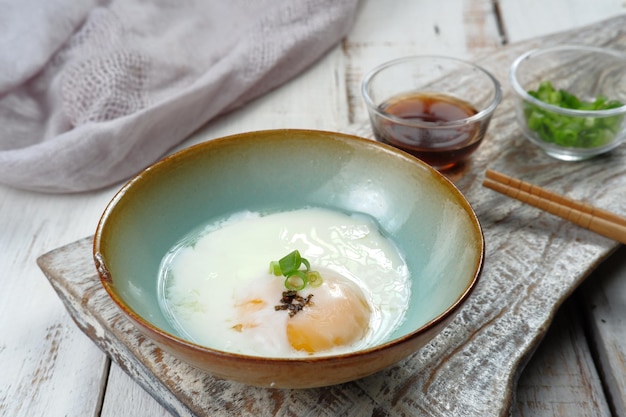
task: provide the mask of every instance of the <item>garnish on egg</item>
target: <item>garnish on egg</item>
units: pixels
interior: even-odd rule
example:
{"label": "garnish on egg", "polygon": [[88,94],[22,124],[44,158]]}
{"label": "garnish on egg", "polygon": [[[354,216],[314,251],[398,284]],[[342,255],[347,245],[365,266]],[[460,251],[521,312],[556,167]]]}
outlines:
{"label": "garnish on egg", "polygon": [[[298,291],[303,289],[308,285],[314,288],[319,287],[322,283],[322,278],[319,272],[311,270],[310,264],[307,259],[302,257],[298,250],[295,250],[290,253],[279,260],[270,262],[270,272],[276,276],[285,275],[285,280],[284,284],[286,289],[292,291]],[[304,271],[300,268],[304,266]]]}
{"label": "garnish on egg", "polygon": [[274,307],[276,311],[284,310],[288,310],[290,318],[292,317],[304,308],[313,304],[311,300],[314,294],[310,294],[305,297],[298,295],[297,291],[293,290],[289,290],[282,293],[281,304]]}
{"label": "garnish on egg", "polygon": [[[298,250],[295,250],[290,253],[279,260],[270,262],[270,272],[276,276],[285,275],[284,285],[287,290],[282,293],[281,304],[275,306],[275,311],[288,310],[290,318],[292,317],[304,308],[313,304],[311,301],[313,294],[309,294],[306,298],[298,295],[297,291],[304,289],[308,285],[315,287],[319,287],[322,283],[322,278],[319,272],[311,270],[310,263],[307,259],[302,257]],[[299,269],[304,265],[305,270]]]}
{"label": "garnish on egg", "polygon": [[[331,275],[327,276],[327,280],[323,281],[319,272],[311,270],[310,262],[295,250],[279,260],[270,262],[270,272],[277,276],[285,276],[284,286],[287,290],[282,293],[281,304],[274,306],[275,311],[288,310],[289,320],[285,328],[288,342],[295,350],[312,354],[355,343],[365,337],[369,329],[370,318],[372,311],[361,290],[354,284]],[[314,288],[318,295],[316,304],[312,303],[313,293],[303,296],[297,293],[308,286]]]}

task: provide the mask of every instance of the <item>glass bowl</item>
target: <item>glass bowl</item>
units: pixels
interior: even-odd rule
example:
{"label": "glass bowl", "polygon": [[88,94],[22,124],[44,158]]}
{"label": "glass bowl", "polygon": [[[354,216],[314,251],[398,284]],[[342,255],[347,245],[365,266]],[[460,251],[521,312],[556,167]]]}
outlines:
{"label": "glass bowl", "polygon": [[516,117],[525,136],[549,155],[560,160],[573,161],[584,160],[612,150],[620,144],[626,136],[626,55],[614,50],[585,46],[563,45],[532,50],[522,55],[515,60],[510,69],[510,81],[514,90]]}
{"label": "glass bowl", "polygon": [[499,82],[486,70],[470,62],[443,56],[409,56],[385,63],[371,70],[362,80],[362,95],[368,111],[374,135],[378,141],[397,147],[419,158],[439,170],[449,169],[468,158],[479,146],[485,135],[494,111],[500,102],[502,96]]}

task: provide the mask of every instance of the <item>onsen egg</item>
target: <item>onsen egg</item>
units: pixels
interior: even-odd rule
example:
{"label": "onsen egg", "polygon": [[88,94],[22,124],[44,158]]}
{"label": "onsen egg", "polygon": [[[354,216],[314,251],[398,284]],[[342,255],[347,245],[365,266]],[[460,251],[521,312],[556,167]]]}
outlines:
{"label": "onsen egg", "polygon": [[283,285],[283,280],[269,275],[253,281],[252,286],[234,301],[235,312],[233,321],[227,320],[232,330],[241,334],[250,346],[260,350],[289,352],[293,350],[309,354],[326,352],[331,350],[350,346],[360,341],[369,333],[372,310],[364,294],[358,286],[348,279],[331,272],[325,272],[321,286],[298,292],[294,291],[289,292]]}
{"label": "onsen egg", "polygon": [[[402,322],[410,292],[408,269],[396,247],[382,235],[371,219],[318,208],[298,210],[264,215],[246,212],[213,224],[185,238],[164,258],[159,279],[159,298],[163,312],[182,337],[201,345],[234,353],[270,357],[292,357],[341,353],[373,345],[383,340]],[[294,250],[298,250],[322,276],[322,284],[316,287],[307,286],[295,294],[286,294],[285,278],[269,273],[269,264]]]}
{"label": "onsen egg", "polygon": [[286,327],[287,338],[290,344],[294,349],[311,353],[317,353],[344,346],[348,346],[363,339],[368,332],[371,313],[371,309],[363,293],[358,287],[346,280],[333,279],[329,276],[324,276],[322,285],[310,291],[312,302],[288,320]]}

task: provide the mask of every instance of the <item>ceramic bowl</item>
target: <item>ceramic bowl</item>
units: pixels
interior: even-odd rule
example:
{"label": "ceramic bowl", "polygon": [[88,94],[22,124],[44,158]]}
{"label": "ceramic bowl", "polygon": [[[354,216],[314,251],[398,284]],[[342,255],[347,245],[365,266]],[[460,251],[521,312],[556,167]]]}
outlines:
{"label": "ceramic bowl", "polygon": [[515,95],[515,106],[518,123],[527,139],[553,158],[568,161],[585,160],[612,150],[626,140],[626,56],[623,52],[602,48],[572,45],[561,45],[532,50],[518,57],[511,66],[510,79]]}
{"label": "ceramic bowl", "polygon": [[[369,140],[331,132],[299,130],[274,130],[246,133],[208,141],[173,154],[154,164],[123,186],[106,208],[98,224],[93,247],[93,255],[102,284],[112,299],[141,332],[163,349],[181,360],[218,377],[263,387],[306,388],[332,385],[361,378],[386,368],[413,353],[438,334],[467,300],[479,277],[484,255],[483,234],[477,218],[467,201],[454,185],[430,166],[392,147]],[[404,256],[411,275],[412,292],[405,319],[383,343],[353,352],[319,357],[291,358],[269,358],[237,354],[201,346],[186,339],[175,330],[159,307],[157,285],[158,266],[169,249],[184,236],[209,220],[245,210],[272,211],[289,210],[312,206],[352,213],[364,213],[374,218]]]}

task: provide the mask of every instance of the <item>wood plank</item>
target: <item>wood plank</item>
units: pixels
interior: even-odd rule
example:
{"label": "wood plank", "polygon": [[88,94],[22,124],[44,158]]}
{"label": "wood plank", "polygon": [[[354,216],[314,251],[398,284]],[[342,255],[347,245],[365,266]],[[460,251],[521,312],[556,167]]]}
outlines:
{"label": "wood plank", "polygon": [[580,294],[585,306],[585,312],[589,319],[589,331],[594,342],[593,347],[597,355],[601,372],[604,378],[615,415],[620,416],[626,416],[626,247],[622,246],[614,256],[598,268],[581,289]]}
{"label": "wood plank", "polygon": [[268,129],[291,128],[329,130],[337,130],[337,126],[345,126],[347,122],[343,80],[341,63],[343,59],[340,48],[335,48],[330,51],[313,66],[306,70],[295,79],[236,110],[215,119],[199,130],[172,151],[176,151],[199,142],[243,132]]}
{"label": "wood plank", "polygon": [[[45,255],[37,259],[38,263],[49,278],[53,287],[80,329],[114,360],[119,366],[136,380],[166,407],[170,413],[179,416],[191,417],[193,415],[187,406],[179,401],[163,383],[155,379],[154,374],[159,373],[159,368],[165,366],[160,359],[150,367],[143,366],[137,361],[136,356],[154,352],[156,348],[140,336],[133,327],[129,325],[119,311],[106,308],[100,309],[96,315],[86,314],[89,308],[104,301],[109,302],[108,296],[102,289],[92,264],[85,261],[91,257],[92,238],[77,241],[78,252],[69,245],[54,251],[56,255],[55,260]],[[116,328],[118,333],[114,334],[103,326],[104,321]],[[54,278],[63,275],[68,275],[69,281],[59,281]],[[127,337],[126,344],[118,342]],[[130,410],[137,405],[133,405]]]}
{"label": "wood plank", "polygon": [[522,1],[516,0],[497,0],[505,32],[505,37],[509,43],[519,42],[533,38],[595,23],[601,20],[621,14],[626,12],[626,4],[621,0],[599,0],[576,2],[565,0],[526,0]]}
{"label": "wood plank", "polygon": [[[109,384],[100,415],[100,417],[120,417],[124,416],[141,417],[170,417],[171,413],[167,409],[163,407],[152,397],[144,390],[126,373],[116,363],[112,363],[109,376]],[[128,407],[132,404],[132,408]]]}
{"label": "wood plank", "polygon": [[[36,264],[36,257],[61,242],[74,241],[78,236],[94,232],[95,222],[109,196],[105,191],[100,198],[88,195],[57,199],[52,196],[19,191],[0,186],[0,269],[4,275],[0,280],[0,366],[0,416],[12,417],[49,416],[93,416],[100,408],[101,391],[106,382],[108,359],[75,325]],[[44,206],[49,217],[41,221]],[[29,245],[15,246],[20,241]]]}
{"label": "wood plank", "polygon": [[559,310],[549,331],[521,376],[518,384],[516,400],[513,410],[513,417],[534,416],[575,416],[579,417],[596,416],[611,417],[610,409],[603,395],[602,384],[589,349],[582,324],[582,316],[579,303],[571,297]]}

